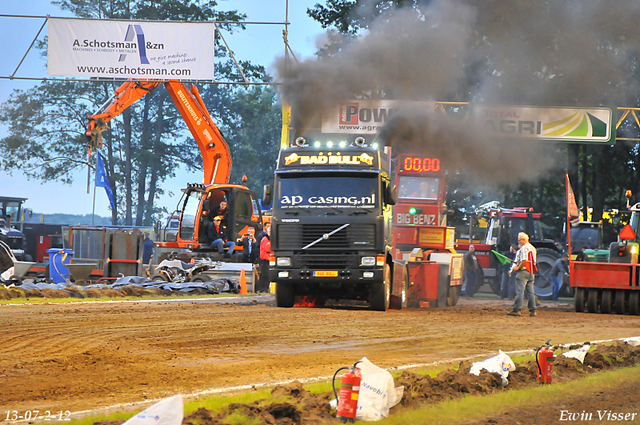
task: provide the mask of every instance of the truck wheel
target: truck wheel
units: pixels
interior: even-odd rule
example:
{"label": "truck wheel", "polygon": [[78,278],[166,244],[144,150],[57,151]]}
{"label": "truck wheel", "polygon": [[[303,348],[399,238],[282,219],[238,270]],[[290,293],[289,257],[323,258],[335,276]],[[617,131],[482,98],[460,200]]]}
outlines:
{"label": "truck wheel", "polygon": [[534,285],[535,293],[539,298],[548,299],[552,297],[553,293],[553,284],[550,278],[550,272],[553,265],[558,258],[560,258],[560,254],[551,249],[545,248],[541,248],[537,250],[537,266],[538,270],[535,275]]}
{"label": "truck wheel", "polygon": [[597,313],[598,311],[598,294],[599,290],[591,288],[593,289],[589,289],[589,291],[587,301],[587,311],[590,313]]}
{"label": "truck wheel", "polygon": [[575,305],[575,311],[578,312],[584,312],[585,310],[586,294],[586,290],[583,288],[576,288],[574,303]]}
{"label": "truck wheel", "polygon": [[459,300],[460,286],[450,286],[449,289],[449,294],[447,300],[447,306],[455,306]]}
{"label": "truck wheel", "polygon": [[293,284],[289,282],[277,282],[276,287],[276,306],[281,307],[288,308],[293,307],[295,299]]}
{"label": "truck wheel", "polygon": [[625,314],[627,311],[627,291],[623,290],[616,290],[615,293],[614,305],[614,309],[617,314]]}
{"label": "truck wheel", "polygon": [[370,292],[370,309],[378,311],[386,311],[389,309],[390,299],[390,289],[391,272],[389,264],[385,264],[384,269],[384,278],[383,282],[375,283],[371,285]]}
{"label": "truck wheel", "polygon": [[640,315],[640,291],[636,290],[630,292],[629,297],[629,314],[636,315]]}

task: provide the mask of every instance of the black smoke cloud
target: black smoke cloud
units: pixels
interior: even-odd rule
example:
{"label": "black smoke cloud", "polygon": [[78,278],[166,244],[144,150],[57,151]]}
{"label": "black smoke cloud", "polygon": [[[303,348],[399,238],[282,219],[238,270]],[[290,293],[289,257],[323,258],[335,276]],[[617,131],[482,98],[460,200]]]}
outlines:
{"label": "black smoke cloud", "polygon": [[[613,106],[637,101],[640,48],[640,2],[627,0],[605,1],[581,0],[551,2],[540,0],[488,1],[436,0],[418,9],[399,9],[373,22],[366,33],[343,45],[334,55],[320,59],[307,59],[297,64],[279,59],[276,63],[278,89],[294,110],[294,127],[303,135],[308,124],[336,105],[356,97],[387,98],[406,100],[463,100],[486,104],[554,106]],[[397,111],[379,135],[397,150],[420,150],[446,160],[447,168],[477,173],[476,178],[488,183],[514,183],[516,179],[532,181],[555,165],[547,143],[499,139],[461,122],[427,111]],[[329,32],[323,39],[335,42],[337,35]]]}

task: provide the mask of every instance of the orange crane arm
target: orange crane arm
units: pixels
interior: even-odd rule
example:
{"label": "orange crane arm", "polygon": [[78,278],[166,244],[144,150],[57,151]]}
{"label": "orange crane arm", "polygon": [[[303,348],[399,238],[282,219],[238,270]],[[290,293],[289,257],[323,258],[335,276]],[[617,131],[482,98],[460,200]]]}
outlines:
{"label": "orange crane arm", "polygon": [[[200,150],[204,168],[203,184],[220,183],[228,183],[232,162],[228,146],[218,128],[208,112],[196,87],[192,84],[190,90],[180,81],[171,80],[163,82],[166,88],[194,138]],[[89,121],[86,135],[89,141],[90,149],[101,147],[101,133],[109,128],[107,123],[141,98],[153,90],[160,82],[153,82],[128,80],[117,89],[111,99],[96,113],[87,117]]]}

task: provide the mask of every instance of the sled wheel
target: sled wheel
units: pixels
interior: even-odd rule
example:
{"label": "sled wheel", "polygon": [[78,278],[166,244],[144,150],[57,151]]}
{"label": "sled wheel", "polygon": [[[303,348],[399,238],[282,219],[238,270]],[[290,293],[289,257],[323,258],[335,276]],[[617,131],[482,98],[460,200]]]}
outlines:
{"label": "sled wheel", "polygon": [[587,311],[590,313],[597,313],[598,311],[598,290],[596,289],[589,289],[589,291],[587,301]]}
{"label": "sled wheel", "polygon": [[386,311],[389,309],[390,299],[390,290],[391,270],[389,264],[385,264],[384,268],[383,281],[372,284],[370,290],[370,308],[373,310],[382,311]]}
{"label": "sled wheel", "polygon": [[627,311],[627,291],[623,290],[616,290],[615,293],[614,305],[614,309],[617,314],[625,314]]}
{"label": "sled wheel", "polygon": [[447,306],[455,306],[459,300],[460,286],[450,286],[449,288],[449,292],[447,300]]}
{"label": "sled wheel", "polygon": [[[409,277],[407,268],[403,266],[403,274],[402,281],[396,283],[402,286],[401,295],[391,295],[390,300],[390,308],[400,310],[407,307],[407,292]],[[396,267],[400,267],[400,265],[396,265]],[[396,284],[394,281],[394,285]]]}
{"label": "sled wheel", "polygon": [[601,313],[606,314],[608,314],[612,312],[613,299],[613,291],[610,289],[604,289],[602,292],[602,296],[600,305],[600,309]]}
{"label": "sled wheel", "polygon": [[575,295],[574,304],[575,302],[575,311],[578,312],[584,312],[585,310],[586,296],[587,291],[583,288],[576,288]]}

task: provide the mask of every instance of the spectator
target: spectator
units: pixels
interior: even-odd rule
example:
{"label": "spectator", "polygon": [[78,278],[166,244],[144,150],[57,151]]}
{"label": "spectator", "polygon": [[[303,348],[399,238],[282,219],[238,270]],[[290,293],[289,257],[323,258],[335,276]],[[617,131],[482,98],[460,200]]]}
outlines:
{"label": "spectator", "polygon": [[219,206],[212,211],[211,214],[214,217],[219,216],[223,217],[222,218],[221,222],[223,226],[226,226],[228,221],[228,217],[227,202],[223,200],[223,201],[220,202]]}
{"label": "spectator", "polygon": [[[222,223],[223,217],[221,216],[216,216],[213,220],[213,225],[209,229],[209,237],[212,241],[210,244],[211,248],[217,249],[218,253],[222,254],[226,257],[230,257],[234,251],[235,247],[235,242],[228,240],[226,228]],[[229,248],[225,255],[224,252],[224,248]]]}
{"label": "spectator", "polygon": [[259,260],[260,248],[257,242],[255,235],[255,228],[250,226],[247,230],[247,233],[242,236],[239,242],[243,245],[242,260],[243,262],[248,263],[246,262],[254,263]]}
{"label": "spectator", "polygon": [[569,276],[568,261],[568,257],[567,253],[563,253],[561,258],[557,259],[554,264],[550,272],[550,278],[553,284],[552,299],[557,301],[560,289],[562,287],[564,275]]}
{"label": "spectator", "polygon": [[145,232],[144,235],[145,238],[143,244],[143,264],[149,264],[153,253],[154,244],[153,240],[151,240],[148,232]]}
{"label": "spectator", "polygon": [[469,250],[464,257],[464,276],[466,284],[465,287],[465,296],[471,299],[482,284],[482,271],[475,254],[475,246],[470,244]]}
{"label": "spectator", "polygon": [[[512,300],[515,295],[515,276],[510,276],[509,272],[511,265],[509,264],[501,264],[502,270],[501,288],[500,297],[501,299],[505,299],[510,298]],[[509,251],[503,254],[513,262],[514,258],[517,251],[515,245],[511,245]]]}
{"label": "spectator", "polygon": [[270,234],[271,222],[264,223],[264,232],[265,234],[261,240],[260,245],[260,261],[259,265],[260,271],[259,280],[259,284],[256,292],[269,292],[270,277],[269,276],[269,258],[272,254],[271,247]]}

